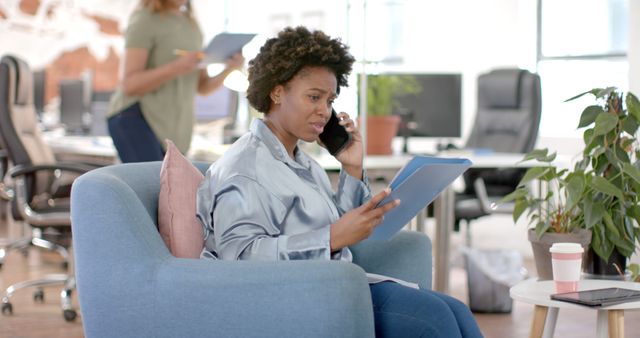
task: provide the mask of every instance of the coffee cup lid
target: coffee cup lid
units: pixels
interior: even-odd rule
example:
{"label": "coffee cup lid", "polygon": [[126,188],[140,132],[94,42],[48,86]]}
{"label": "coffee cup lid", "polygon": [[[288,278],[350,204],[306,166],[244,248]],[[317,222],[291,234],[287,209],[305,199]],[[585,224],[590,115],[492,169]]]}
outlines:
{"label": "coffee cup lid", "polygon": [[554,243],[550,249],[549,251],[552,253],[580,253],[584,252],[584,250],[582,246],[578,243]]}

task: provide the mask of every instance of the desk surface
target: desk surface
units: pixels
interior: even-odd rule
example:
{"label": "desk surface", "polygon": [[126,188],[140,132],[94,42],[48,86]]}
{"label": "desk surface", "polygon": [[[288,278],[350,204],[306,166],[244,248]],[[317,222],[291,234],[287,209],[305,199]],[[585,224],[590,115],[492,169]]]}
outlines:
{"label": "desk surface", "polygon": [[[79,155],[109,157],[117,158],[117,153],[109,136],[71,136],[53,132],[54,133],[44,133],[44,139],[51,147],[54,153],[74,154]],[[443,157],[462,157],[467,158],[471,161],[474,168],[498,168],[527,167],[543,165],[532,161],[522,162],[523,154],[496,153],[476,154],[470,152],[456,151],[454,152],[441,152],[434,156]],[[366,169],[396,170],[400,168],[410,160],[413,155],[405,154],[399,155],[370,155],[365,157],[364,165]],[[189,155],[193,160],[213,161],[221,156],[229,145],[207,145],[199,142],[193,145]],[[335,158],[327,153],[314,157],[322,167],[328,170],[340,170],[340,164]],[[567,167],[570,161],[560,155],[554,164],[561,167]]]}

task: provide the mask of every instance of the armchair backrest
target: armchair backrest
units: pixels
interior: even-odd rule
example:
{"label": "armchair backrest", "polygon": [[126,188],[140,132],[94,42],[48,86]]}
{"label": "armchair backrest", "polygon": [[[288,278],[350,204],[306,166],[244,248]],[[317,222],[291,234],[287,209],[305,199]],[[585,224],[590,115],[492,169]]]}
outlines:
{"label": "armchair backrest", "polygon": [[[169,252],[157,231],[158,217],[158,198],[160,190],[160,173],[162,161],[123,164],[104,167],[92,170],[90,175],[83,175],[74,182],[72,191],[82,191],[82,201],[76,201],[73,192],[71,204],[74,246],[76,251],[91,250],[96,250],[99,245],[90,244],[94,241],[108,241],[122,245],[122,249],[103,253],[112,257],[123,253],[122,260],[129,256],[131,250],[151,250],[154,254],[139,255],[142,257],[156,257],[158,263],[165,257],[171,256]],[[140,237],[142,233],[126,235],[118,231],[109,233],[123,224],[131,223],[134,219],[138,227],[148,227],[143,236],[154,236],[154,238],[142,241],[147,244],[147,248],[140,248]],[[85,224],[95,217],[111,217],[99,224],[114,224],[106,229],[98,229],[92,222]],[[193,164],[204,173],[210,164],[198,162]],[[94,204],[100,204],[94,208],[88,207]],[[106,250],[111,251],[114,247],[107,247]],[[123,229],[127,231],[134,231],[137,229]],[[122,210],[117,213],[113,210]]]}
{"label": "armchair backrest", "polygon": [[507,68],[494,70],[479,76],[477,87],[477,113],[472,131],[467,143],[467,148],[489,148],[496,152],[517,153],[525,153],[533,150],[537,137],[541,114],[541,89],[539,76],[526,70],[514,68]]}

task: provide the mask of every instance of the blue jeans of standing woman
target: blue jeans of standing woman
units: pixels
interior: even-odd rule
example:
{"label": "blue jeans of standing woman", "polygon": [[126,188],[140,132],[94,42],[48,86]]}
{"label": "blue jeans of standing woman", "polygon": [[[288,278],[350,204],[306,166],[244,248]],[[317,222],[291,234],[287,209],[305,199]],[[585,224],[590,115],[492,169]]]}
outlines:
{"label": "blue jeans of standing woman", "polygon": [[135,162],[158,161],[162,161],[164,157],[164,150],[157,137],[144,118],[139,103],[135,103],[108,119],[108,129],[114,144],[117,150],[122,163]]}
{"label": "blue jeans of standing woman", "polygon": [[470,310],[465,304],[454,298],[431,290],[418,290],[392,282],[383,282],[370,285],[373,305],[376,337],[445,337],[449,338],[462,337],[483,337]]}

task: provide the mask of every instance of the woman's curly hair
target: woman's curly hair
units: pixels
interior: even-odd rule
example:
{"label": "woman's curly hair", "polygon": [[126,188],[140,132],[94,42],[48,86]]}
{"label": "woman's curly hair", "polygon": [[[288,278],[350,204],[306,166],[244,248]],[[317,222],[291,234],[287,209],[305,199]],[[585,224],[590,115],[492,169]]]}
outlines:
{"label": "woman's curly hair", "polygon": [[333,39],[321,31],[310,31],[304,27],[300,26],[295,28],[288,27],[283,30],[274,38],[267,40],[256,57],[249,62],[248,74],[249,86],[247,90],[247,98],[250,104],[257,110],[264,113],[268,112],[271,105],[270,92],[278,85],[286,85],[302,68],[319,66],[328,68],[335,74],[338,85],[337,92],[341,86],[348,86],[347,77],[351,71],[354,60],[353,56],[348,52],[348,47],[337,38]]}

